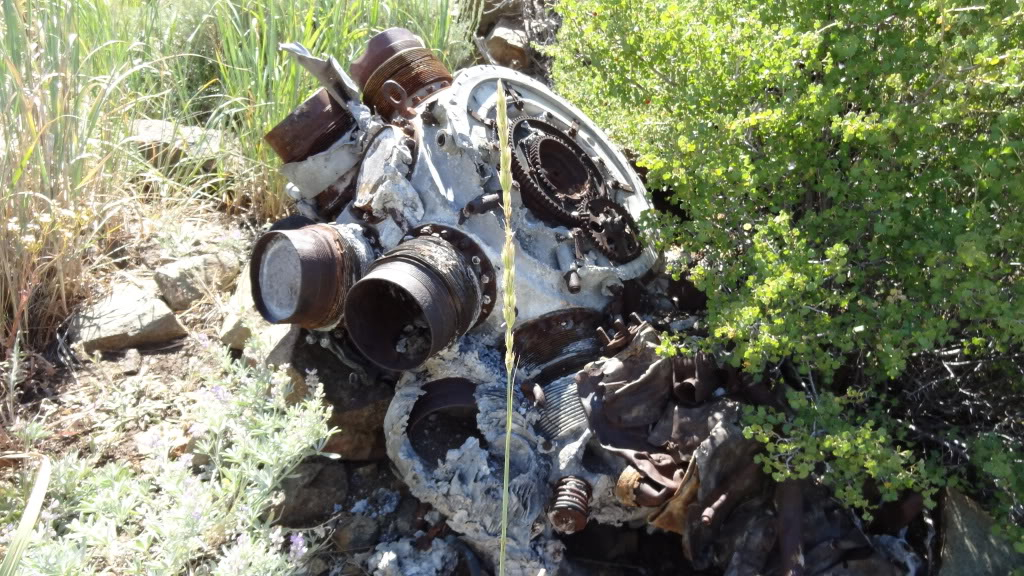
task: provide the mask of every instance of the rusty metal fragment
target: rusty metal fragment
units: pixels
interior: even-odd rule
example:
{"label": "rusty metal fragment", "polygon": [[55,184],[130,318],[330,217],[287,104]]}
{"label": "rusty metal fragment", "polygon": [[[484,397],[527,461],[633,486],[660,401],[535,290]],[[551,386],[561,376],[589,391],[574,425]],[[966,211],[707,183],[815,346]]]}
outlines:
{"label": "rusty metal fragment", "polygon": [[390,119],[398,115],[410,118],[415,116],[414,107],[419,105],[426,97],[451,85],[452,76],[442,62],[415,36],[405,29],[391,28],[380,33],[371,39],[364,54],[352,63],[351,71],[363,94],[363,101],[383,117]]}
{"label": "rusty metal fragment", "polygon": [[556,486],[552,508],[549,517],[556,531],[565,534],[571,534],[583,530],[588,522],[589,512],[589,502],[591,495],[591,486],[586,480],[573,476],[568,476],[561,479]]}
{"label": "rusty metal fragment", "polygon": [[327,149],[355,126],[355,119],[348,107],[340,104],[331,97],[326,89],[321,89],[300,105],[287,117],[264,136],[264,140],[271,146],[284,163],[298,162]]}

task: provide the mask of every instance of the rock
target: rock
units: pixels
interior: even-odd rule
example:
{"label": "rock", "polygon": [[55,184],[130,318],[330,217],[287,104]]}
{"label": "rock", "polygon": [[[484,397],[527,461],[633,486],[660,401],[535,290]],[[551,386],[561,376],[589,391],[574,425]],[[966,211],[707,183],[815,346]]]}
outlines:
{"label": "rock", "polygon": [[142,357],[138,350],[133,348],[128,350],[120,361],[119,363],[122,376],[123,375],[135,375],[139,373],[142,367]]}
{"label": "rock", "polygon": [[508,17],[523,17],[523,4],[522,0],[484,0],[483,5],[483,9],[478,22],[477,33],[482,36],[486,36],[497,22],[502,19]]}
{"label": "rock", "polygon": [[527,51],[529,43],[521,24],[509,18],[501,18],[487,37],[486,46],[491,57],[497,64],[515,69],[525,68],[528,63]]}
{"label": "rock", "polygon": [[413,495],[406,494],[402,498],[396,510],[395,527],[401,533],[407,535],[412,535],[417,528],[420,520],[417,516],[421,509],[421,504]]}
{"label": "rock", "polygon": [[383,431],[383,421],[391,398],[380,397],[372,400],[348,402],[334,405],[329,425],[338,429],[323,448],[324,452],[337,454],[344,460],[378,460],[386,457],[386,449]]}
{"label": "rock", "polygon": [[338,430],[327,442],[322,451],[339,455],[342,460],[351,461],[379,460],[387,457],[383,431],[383,421],[394,392],[393,385],[375,381],[367,383],[361,379],[352,377],[353,372],[334,355],[316,342],[307,342],[303,330],[298,325],[273,325],[264,323],[263,329],[255,333],[243,353],[243,357],[252,364],[263,363],[274,366],[286,366],[295,388],[286,400],[293,403],[305,396],[308,390],[305,374],[313,372],[324,387],[325,401],[333,408],[329,425]]}
{"label": "rock", "polygon": [[299,402],[307,395],[309,390],[304,370],[296,365],[294,358],[296,347],[301,340],[303,329],[297,325],[274,325],[264,322],[257,324],[259,329],[253,337],[247,340],[249,345],[243,350],[243,358],[252,365],[264,363],[269,366],[284,368],[291,380],[293,389],[284,400],[290,405]]}
{"label": "rock", "polygon": [[954,489],[947,488],[942,503],[942,540],[940,576],[958,576],[962,575],[983,576],[1000,576],[1013,573],[1014,569],[1024,566],[1024,556],[1015,552],[1011,544],[992,533],[994,521],[981,507],[978,503]]}
{"label": "rock", "polygon": [[163,343],[185,336],[187,332],[166,304],[136,284],[126,283],[115,285],[108,296],[77,314],[72,321],[72,332],[83,347],[85,352],[90,354],[95,351],[116,351],[124,349]]}
{"label": "rock", "polygon": [[348,492],[347,474],[343,463],[320,458],[306,461],[299,464],[294,473],[281,484],[285,497],[280,513],[279,524],[288,527],[307,527],[324,522],[343,504]]}
{"label": "rock", "polygon": [[345,513],[339,521],[338,526],[332,536],[332,540],[338,553],[349,553],[360,552],[374,547],[378,542],[380,531],[380,525],[377,519],[355,514]]}
{"label": "rock", "polygon": [[237,258],[227,250],[212,254],[205,254],[184,258],[159,267],[155,272],[154,278],[163,296],[173,310],[183,310],[188,308],[208,291],[220,291],[228,288],[239,274],[239,263]]}
{"label": "rock", "polygon": [[268,323],[255,333],[243,351],[243,357],[251,364],[265,363],[278,366],[291,362],[296,347],[300,340],[302,329],[297,325],[280,324],[274,325]]}
{"label": "rock", "polygon": [[394,393],[393,385],[374,380],[367,381],[353,377],[353,371],[332,354],[317,344],[301,339],[292,358],[292,365],[302,373],[314,370],[323,384],[326,400],[332,407],[332,414],[328,424],[338,430],[328,441],[323,451],[338,454],[344,460],[377,460],[387,457],[383,429],[384,418]]}
{"label": "rock", "polygon": [[247,262],[239,275],[235,291],[230,299],[224,312],[224,318],[218,336],[222,343],[230,349],[239,350],[244,349],[246,343],[252,335],[252,326],[262,329],[271,326],[256,311],[252,301],[251,282],[249,275],[249,265]]}
{"label": "rock", "polygon": [[219,131],[190,126],[185,126],[162,120],[136,120],[133,125],[133,134],[128,141],[135,143],[143,156],[156,167],[164,171],[171,170],[188,174],[198,171],[211,172],[217,168],[218,159],[237,156],[233,153],[238,146],[231,142]]}

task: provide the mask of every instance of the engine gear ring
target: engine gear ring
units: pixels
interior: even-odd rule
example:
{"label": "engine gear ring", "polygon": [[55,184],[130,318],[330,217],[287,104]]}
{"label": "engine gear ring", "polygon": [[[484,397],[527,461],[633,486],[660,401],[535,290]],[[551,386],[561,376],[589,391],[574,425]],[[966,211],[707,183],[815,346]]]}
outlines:
{"label": "engine gear ring", "polygon": [[541,219],[569,226],[580,226],[584,221],[582,206],[587,200],[603,194],[604,186],[603,176],[583,149],[570,138],[563,130],[541,119],[529,116],[521,116],[510,122],[509,139],[513,149],[513,177],[520,187],[524,203]]}
{"label": "engine gear ring", "polygon": [[593,183],[592,172],[569,145],[561,138],[553,136],[534,137],[530,146],[528,159],[534,172],[543,186],[556,195],[573,203],[577,207],[591,196]]}
{"label": "engine gear ring", "polygon": [[615,263],[626,263],[640,256],[642,249],[639,226],[625,207],[606,198],[598,197],[587,202],[584,210],[586,217],[584,228],[588,237],[597,249]]}

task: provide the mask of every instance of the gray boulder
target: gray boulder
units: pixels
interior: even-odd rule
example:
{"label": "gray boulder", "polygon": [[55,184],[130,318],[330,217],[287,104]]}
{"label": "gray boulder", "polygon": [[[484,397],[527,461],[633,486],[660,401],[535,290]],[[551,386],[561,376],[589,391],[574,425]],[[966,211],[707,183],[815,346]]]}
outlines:
{"label": "gray boulder", "polygon": [[224,345],[233,350],[243,350],[247,341],[252,335],[253,327],[262,332],[271,326],[257,312],[252,301],[251,286],[248,262],[239,275],[235,290],[223,311],[224,315],[221,327],[218,333],[218,337]]}
{"label": "gray boulder", "polygon": [[72,320],[72,333],[88,354],[97,351],[114,351],[163,343],[185,336],[187,332],[167,305],[140,284],[125,282],[114,287],[108,296],[79,312]]}
{"label": "gray boulder", "polygon": [[286,478],[282,484],[282,488],[285,498],[280,510],[279,524],[289,527],[309,527],[326,521],[335,511],[335,507],[343,505],[348,493],[347,473],[343,463],[321,459],[312,459],[299,464],[290,477]]}
{"label": "gray boulder", "polygon": [[166,121],[145,119],[135,121],[129,141],[136,144],[141,154],[156,167],[166,172],[170,171],[188,173],[197,172],[210,173],[217,168],[218,158],[233,158],[238,147],[219,131],[197,127],[181,125]]}
{"label": "gray boulder", "polygon": [[508,18],[503,18],[495,26],[486,39],[486,48],[494,62],[499,65],[515,69],[521,69],[526,67],[528,63],[528,39],[521,22]]}
{"label": "gray boulder", "polygon": [[222,251],[211,254],[205,254],[184,258],[161,266],[155,271],[154,278],[164,298],[173,310],[183,310],[188,308],[210,291],[218,292],[227,289],[238,276],[240,268],[238,258],[230,252]]}

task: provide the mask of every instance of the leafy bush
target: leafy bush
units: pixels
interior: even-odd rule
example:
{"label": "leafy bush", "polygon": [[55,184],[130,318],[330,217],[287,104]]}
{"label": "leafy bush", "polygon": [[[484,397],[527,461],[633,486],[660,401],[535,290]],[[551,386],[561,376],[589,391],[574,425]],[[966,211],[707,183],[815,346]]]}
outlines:
{"label": "leafy bush", "polygon": [[[308,381],[310,392],[294,406],[285,403],[293,388],[287,372],[261,367],[250,369],[240,362],[232,362],[223,350],[223,373],[213,375],[185,407],[195,447],[187,453],[179,432],[154,427],[138,447],[146,456],[137,466],[118,460],[99,465],[95,457],[69,454],[55,462],[48,498],[22,566],[22,574],[92,574],[96,573],[155,574],[201,573],[210,574],[300,574],[311,535],[294,531],[290,536],[275,524],[274,508],[281,500],[281,483],[305,457],[318,453],[329,435],[327,410],[317,381]],[[15,522],[23,505],[25,487],[5,487],[0,494],[0,525]],[[0,547],[11,534],[9,529],[0,531]]]}
{"label": "leafy bush", "polygon": [[[928,508],[935,506],[934,497],[939,487],[945,484],[942,472],[937,466],[915,456],[911,450],[892,446],[899,441],[906,442],[903,431],[878,410],[866,416],[857,415],[868,399],[864,393],[850,389],[844,397],[827,392],[812,398],[791,390],[788,400],[796,415],[791,420],[783,413],[764,407],[745,407],[745,437],[762,443],[766,451],[754,457],[776,481],[807,478],[816,472],[835,492],[836,497],[845,505],[862,510],[866,520],[872,517],[870,510],[885,502],[893,502],[908,490],[921,493]],[[867,480],[880,495],[879,499],[869,501],[864,485]]]}
{"label": "leafy bush", "polygon": [[639,156],[640,165],[649,168],[649,188],[669,187],[672,202],[690,218],[662,220],[666,243],[678,245],[694,260],[678,262],[709,295],[709,323],[716,339],[735,343],[731,359],[755,372],[787,355],[830,376],[848,353],[861,352],[874,375],[898,376],[912,354],[950,344],[971,343],[983,353],[1003,352],[1024,343],[1024,289],[1019,258],[1024,239],[1017,208],[1024,200],[1024,22],[1019,2],[997,0],[987,3],[893,0],[871,3],[691,0],[676,1],[562,0],[558,6],[564,17],[553,75],[558,88]]}
{"label": "leafy bush", "polygon": [[[678,256],[673,265],[707,293],[709,337],[700,344],[756,375],[790,357],[809,385],[816,376],[821,393],[791,394],[789,416],[767,410],[748,411],[746,432],[766,445],[762,464],[779,479],[812,475],[835,488],[844,503],[864,509],[877,505],[862,491],[865,484],[880,484],[884,500],[907,488],[931,495],[939,481],[932,466],[925,466],[905,420],[885,418],[892,407],[880,399],[885,384],[932,358],[954,358],[987,383],[1004,382],[996,395],[1020,394],[1020,352],[1024,339],[1023,235],[1018,208],[1024,200],[1024,16],[1019,1],[883,0],[871,3],[765,0],[559,0],[557,7],[564,20],[553,54],[555,87],[575,102],[648,170],[648,189],[664,195],[674,209],[650,219],[656,242]],[[999,451],[972,444],[971,464],[985,471],[975,488],[1000,490],[999,517],[1020,523],[1023,488],[1009,479],[1024,463],[1019,449]],[[949,365],[933,360],[944,381],[962,382]],[[854,381],[837,377],[844,366],[863,372]],[[694,343],[668,336],[661,351]]]}

